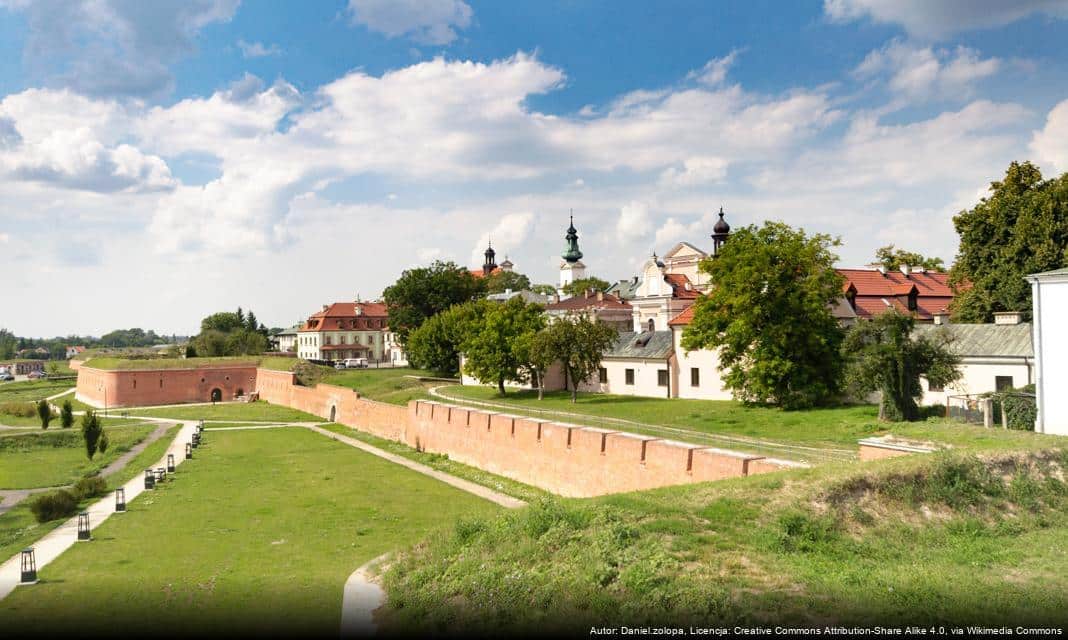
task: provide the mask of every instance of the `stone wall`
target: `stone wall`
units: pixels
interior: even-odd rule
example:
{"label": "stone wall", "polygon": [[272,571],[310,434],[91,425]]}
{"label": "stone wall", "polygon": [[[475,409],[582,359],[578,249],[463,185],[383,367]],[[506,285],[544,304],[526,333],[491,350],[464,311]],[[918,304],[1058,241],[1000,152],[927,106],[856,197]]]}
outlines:
{"label": "stone wall", "polygon": [[217,390],[221,400],[229,401],[240,395],[251,393],[257,387],[257,367],[248,365],[206,365],[185,369],[125,370],[104,370],[87,367],[82,364],[77,370],[76,398],[95,407],[128,407],[203,402],[212,402],[212,392]]}

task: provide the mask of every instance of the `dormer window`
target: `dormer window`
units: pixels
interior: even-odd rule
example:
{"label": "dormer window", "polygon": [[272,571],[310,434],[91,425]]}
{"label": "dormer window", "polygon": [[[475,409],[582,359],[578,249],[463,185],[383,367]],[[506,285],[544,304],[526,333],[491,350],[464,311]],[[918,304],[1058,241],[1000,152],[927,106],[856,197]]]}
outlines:
{"label": "dormer window", "polygon": [[915,289],[909,293],[908,298],[908,309],[911,311],[916,311],[918,307],[917,302],[917,293]]}

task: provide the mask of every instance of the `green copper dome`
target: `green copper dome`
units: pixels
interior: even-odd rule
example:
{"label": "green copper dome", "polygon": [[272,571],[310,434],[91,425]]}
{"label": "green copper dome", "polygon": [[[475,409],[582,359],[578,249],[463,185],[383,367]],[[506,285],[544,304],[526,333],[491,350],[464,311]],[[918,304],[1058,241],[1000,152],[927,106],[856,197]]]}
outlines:
{"label": "green copper dome", "polygon": [[565,250],[562,254],[562,258],[569,263],[574,263],[580,260],[583,256],[578,245],[578,235],[573,223],[573,216],[571,216],[571,223],[565,236],[566,242]]}

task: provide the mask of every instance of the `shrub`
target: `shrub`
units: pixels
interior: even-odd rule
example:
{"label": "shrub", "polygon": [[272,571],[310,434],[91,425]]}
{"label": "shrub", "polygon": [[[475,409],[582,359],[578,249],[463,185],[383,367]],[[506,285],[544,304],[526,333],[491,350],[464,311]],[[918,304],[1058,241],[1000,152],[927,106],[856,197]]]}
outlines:
{"label": "shrub", "polygon": [[54,415],[51,407],[46,399],[41,399],[37,404],[36,408],[37,410],[37,414],[41,422],[42,429],[47,429]]}
{"label": "shrub", "polygon": [[780,550],[787,553],[798,552],[812,552],[824,549],[834,542],[840,537],[834,521],[830,518],[822,517],[799,511],[783,514],[778,521],[779,534],[778,539],[778,545]]}
{"label": "shrub", "polygon": [[53,493],[45,494],[38,497],[31,503],[30,508],[37,522],[41,523],[57,519],[69,517],[76,512],[79,500],[69,491],[61,489]]}
{"label": "shrub", "polygon": [[63,404],[60,416],[62,428],[67,429],[71,428],[74,422],[73,407],[71,402],[68,398]]}
{"label": "shrub", "polygon": [[107,491],[107,482],[101,477],[95,476],[81,478],[74,486],[71,491],[75,498],[79,501],[104,495]]}
{"label": "shrub", "polygon": [[7,402],[0,405],[0,413],[15,417],[29,418],[37,416],[36,404],[30,402]]}

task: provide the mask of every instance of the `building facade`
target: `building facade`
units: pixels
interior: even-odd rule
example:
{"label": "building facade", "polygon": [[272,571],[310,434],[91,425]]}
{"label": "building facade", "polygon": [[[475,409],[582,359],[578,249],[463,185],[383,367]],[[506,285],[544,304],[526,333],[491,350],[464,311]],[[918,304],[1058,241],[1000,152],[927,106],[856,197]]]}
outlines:
{"label": "building facade", "polygon": [[1068,334],[1064,327],[1068,324],[1068,269],[1061,269],[1028,276],[1033,295],[1034,341],[1036,379],[1036,398],[1038,410],[1035,426],[1035,432],[1062,435],[1068,434]]}
{"label": "building facade", "polygon": [[297,332],[296,343],[298,357],[308,360],[333,361],[351,358],[365,358],[369,360],[382,361],[387,359],[388,312],[385,304],[378,302],[357,302],[341,302],[323,306],[321,311],[309,317]]}

